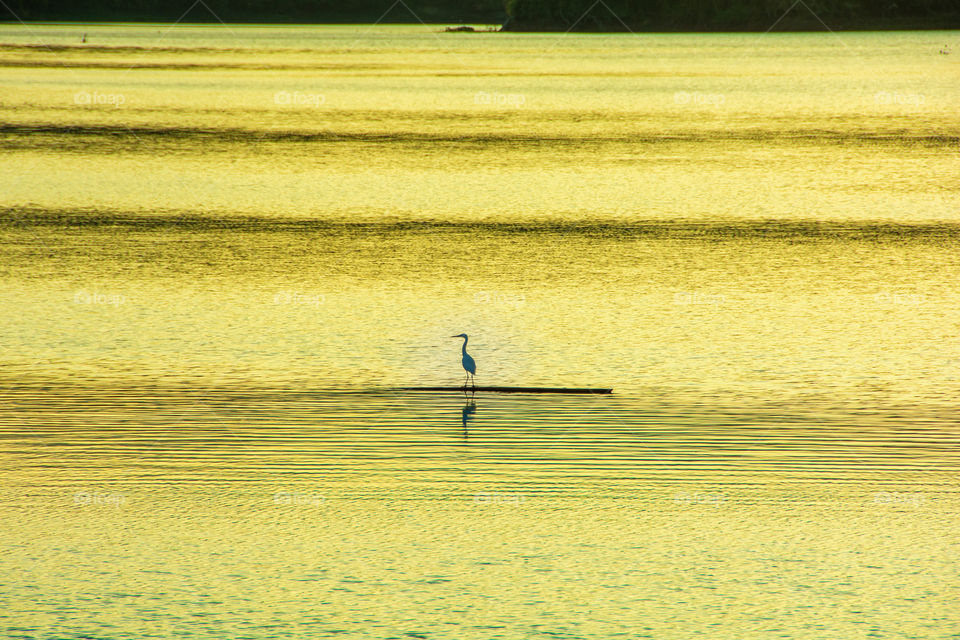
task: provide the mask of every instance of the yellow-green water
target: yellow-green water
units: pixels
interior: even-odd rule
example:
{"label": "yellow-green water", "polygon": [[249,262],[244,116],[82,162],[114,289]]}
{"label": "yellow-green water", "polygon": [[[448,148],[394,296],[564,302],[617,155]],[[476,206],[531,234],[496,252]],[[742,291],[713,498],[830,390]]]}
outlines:
{"label": "yellow-green water", "polygon": [[[441,34],[435,27],[0,26],[0,314],[4,321],[0,373],[0,636],[32,638],[730,638],[956,638],[960,517],[957,399],[960,394],[960,124],[960,57],[937,54],[957,33],[678,35]],[[612,386],[612,397],[405,393],[399,386],[458,384],[460,332],[468,332],[479,384]]]}

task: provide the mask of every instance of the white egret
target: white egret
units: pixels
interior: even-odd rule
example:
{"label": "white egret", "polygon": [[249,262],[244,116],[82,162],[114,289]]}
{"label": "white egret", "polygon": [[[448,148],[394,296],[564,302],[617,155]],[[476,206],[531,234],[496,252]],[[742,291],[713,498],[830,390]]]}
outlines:
{"label": "white egret", "polygon": [[467,334],[459,334],[451,337],[463,338],[464,340],[462,347],[462,365],[468,375],[465,379],[464,385],[464,389],[466,388],[468,379],[472,381],[474,388],[475,386],[475,381],[473,381],[473,377],[476,371],[476,364],[473,358],[467,353],[466,348],[468,340]]}

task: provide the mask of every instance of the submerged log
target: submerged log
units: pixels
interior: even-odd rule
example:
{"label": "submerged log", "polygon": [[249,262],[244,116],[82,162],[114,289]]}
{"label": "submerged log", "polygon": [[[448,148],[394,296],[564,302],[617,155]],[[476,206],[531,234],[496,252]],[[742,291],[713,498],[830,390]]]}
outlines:
{"label": "submerged log", "polygon": [[436,386],[434,387],[402,387],[401,390],[418,391],[453,392],[468,392],[472,393],[477,391],[503,393],[548,393],[571,394],[612,394],[612,388],[567,388],[533,387],[489,386],[476,386],[462,387]]}

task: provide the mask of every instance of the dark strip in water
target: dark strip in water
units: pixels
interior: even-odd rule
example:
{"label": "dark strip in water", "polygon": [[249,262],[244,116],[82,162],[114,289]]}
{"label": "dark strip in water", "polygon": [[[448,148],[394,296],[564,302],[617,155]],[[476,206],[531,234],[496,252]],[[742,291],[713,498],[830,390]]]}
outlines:
{"label": "dark strip in water", "polygon": [[[351,72],[367,71],[372,72],[388,72],[397,69],[396,65],[378,65],[372,64],[360,65],[306,64],[278,64],[272,65],[253,63],[219,63],[215,64],[160,62],[153,63],[139,62],[111,62],[75,61],[52,60],[48,61],[22,60],[10,60],[0,58],[0,68],[37,68],[100,69],[132,70],[136,69],[206,71],[229,70],[264,71],[298,71]],[[437,75],[424,70],[421,75]],[[505,75],[487,73],[481,75]]]}
{"label": "dark strip in water", "polygon": [[951,131],[934,134],[913,134],[903,131],[871,131],[847,132],[824,129],[759,130],[753,129],[714,131],[707,134],[681,131],[665,134],[638,133],[607,136],[560,135],[547,137],[533,134],[497,133],[450,135],[414,132],[385,132],[365,133],[342,131],[285,131],[226,128],[144,126],[121,126],[105,124],[85,125],[38,124],[0,124],[0,134],[11,136],[25,135],[82,136],[104,137],[114,139],[185,139],[194,138],[235,142],[326,142],[500,144],[619,143],[643,144],[724,141],[763,142],[781,141],[792,143],[802,142],[907,146],[956,147],[960,142],[960,136]]}
{"label": "dark strip in water", "polygon": [[606,220],[456,221],[427,219],[413,220],[350,221],[283,216],[253,216],[237,214],[154,209],[148,212],[89,209],[53,209],[25,206],[21,207],[0,207],[0,229],[104,229],[110,232],[141,232],[161,230],[190,232],[317,233],[351,236],[436,233],[465,234],[482,233],[517,234],[554,234],[611,239],[649,238],[654,239],[696,239],[710,241],[749,239],[793,240],[797,241],[834,240],[960,242],[960,221],[906,223],[877,221],[755,220],[679,219],[675,220],[641,219],[629,221]]}
{"label": "dark strip in water", "polygon": [[401,390],[410,391],[423,391],[462,392],[469,391],[472,393],[478,391],[501,393],[549,393],[572,394],[608,394],[612,393],[612,388],[564,388],[530,387],[488,386],[465,387],[401,387]]}

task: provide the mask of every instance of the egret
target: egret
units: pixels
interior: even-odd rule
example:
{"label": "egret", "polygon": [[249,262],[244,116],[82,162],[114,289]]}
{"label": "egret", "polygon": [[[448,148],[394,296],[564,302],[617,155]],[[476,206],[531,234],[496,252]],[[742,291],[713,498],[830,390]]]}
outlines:
{"label": "egret", "polygon": [[464,389],[466,389],[468,379],[472,381],[475,388],[475,381],[472,380],[476,370],[476,364],[473,358],[467,353],[466,348],[468,340],[467,334],[459,334],[451,337],[461,338],[465,339],[462,346],[462,365],[467,374],[464,384]]}

